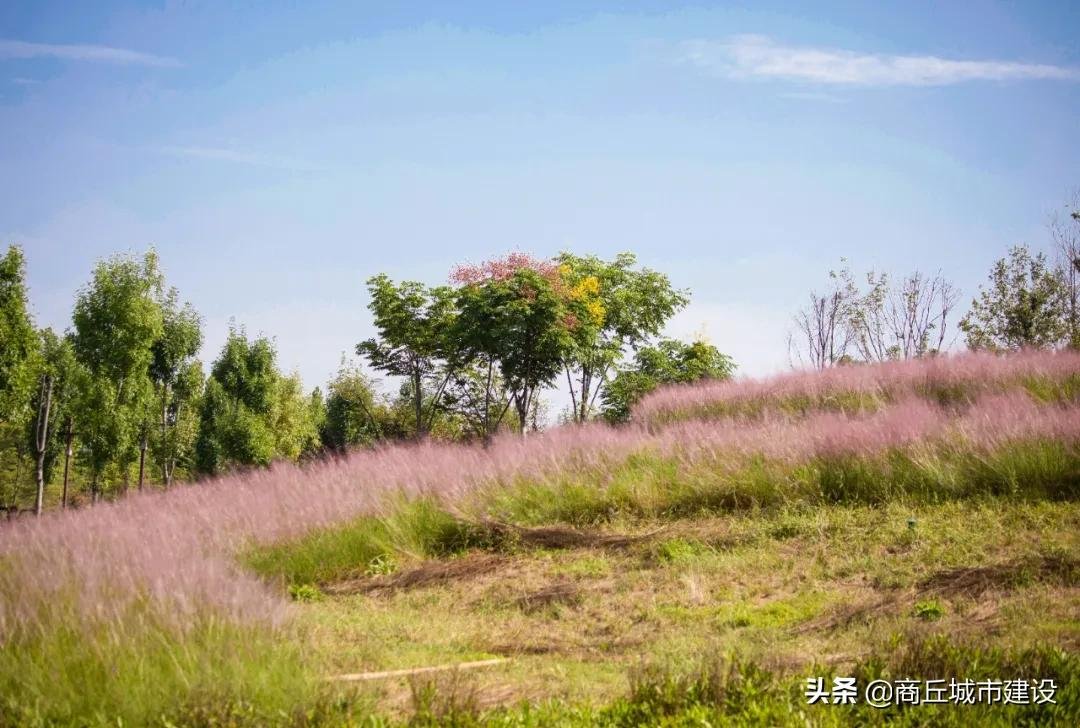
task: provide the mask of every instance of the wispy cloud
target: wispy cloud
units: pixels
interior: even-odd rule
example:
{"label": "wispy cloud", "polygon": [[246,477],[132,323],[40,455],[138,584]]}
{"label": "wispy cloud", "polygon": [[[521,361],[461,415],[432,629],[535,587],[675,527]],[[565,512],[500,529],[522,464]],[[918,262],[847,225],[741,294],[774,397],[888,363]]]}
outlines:
{"label": "wispy cloud", "polygon": [[933,86],[975,81],[1040,80],[1080,81],[1080,69],[1053,65],[994,60],[956,60],[930,56],[870,54],[841,49],[783,45],[761,35],[739,35],[720,41],[697,40],[682,44],[682,59],[712,73],[734,78],[773,78],[823,84],[859,86]]}
{"label": "wispy cloud", "polygon": [[301,160],[280,157],[224,147],[186,146],[164,146],[156,149],[158,152],[172,156],[240,164],[260,167],[299,172],[314,172],[325,171],[324,167],[307,163]]}
{"label": "wispy cloud", "polygon": [[183,65],[176,59],[126,49],[94,45],[62,44],[46,44],[21,41],[0,39],[0,58],[17,59],[48,57],[66,60],[163,67],[178,67]]}

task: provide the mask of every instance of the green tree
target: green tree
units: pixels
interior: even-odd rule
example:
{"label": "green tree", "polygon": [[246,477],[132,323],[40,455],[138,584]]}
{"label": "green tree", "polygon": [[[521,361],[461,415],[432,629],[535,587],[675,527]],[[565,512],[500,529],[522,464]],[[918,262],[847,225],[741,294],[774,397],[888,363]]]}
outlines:
{"label": "green tree", "polygon": [[385,408],[379,402],[371,379],[357,366],[351,366],[343,360],[337,373],[328,385],[324,419],[321,426],[320,435],[324,447],[335,452],[346,452],[350,447],[370,445],[383,436],[380,413]]}
{"label": "green tree", "polygon": [[10,246],[5,256],[0,259],[0,425],[24,417],[28,408],[29,393],[34,385],[34,372],[39,343],[35,327],[29,312],[27,289],[25,281],[25,260],[21,249],[16,246]]}
{"label": "green tree", "polygon": [[410,384],[412,397],[414,432],[417,439],[422,439],[430,428],[449,378],[446,374],[435,380],[434,375],[451,356],[451,340],[448,336],[454,322],[453,289],[444,286],[430,288],[421,283],[408,281],[396,284],[385,275],[377,275],[368,280],[368,288],[371,298],[369,306],[379,336],[362,342],[355,347],[358,354],[367,358],[373,368],[391,375],[405,377]]}
{"label": "green tree", "polygon": [[464,285],[458,291],[459,325],[455,328],[461,348],[472,358],[487,356],[496,363],[509,391],[517,414],[520,432],[524,434],[538,394],[543,387],[551,384],[563,369],[563,364],[574,344],[572,331],[587,313],[577,308],[558,287],[557,280],[531,268],[523,267],[506,275]]}
{"label": "green tree", "polygon": [[570,296],[584,304],[587,314],[574,331],[574,345],[563,363],[573,405],[573,420],[583,422],[592,415],[596,401],[627,347],[637,348],[659,333],[670,318],[688,302],[687,292],[674,289],[667,276],[646,268],[638,269],[636,257],[624,251],[608,262],[593,256],[579,256],[564,252],[557,259]]}
{"label": "green tree", "polygon": [[200,425],[195,447],[195,462],[197,470],[205,474],[217,474],[238,466],[268,465],[274,457],[277,444],[271,421],[277,398],[277,387],[280,376],[275,365],[276,355],[272,342],[263,336],[250,342],[242,330],[231,328],[222,352],[213,364],[200,406]]}
{"label": "green tree", "polygon": [[279,378],[274,389],[274,398],[269,417],[270,430],[274,436],[274,456],[296,462],[304,455],[310,455],[318,449],[319,439],[317,419],[317,407],[313,406],[312,397],[304,395],[300,375],[295,373],[289,376]]}
{"label": "green tree", "polygon": [[[201,380],[201,367],[197,376],[191,368],[202,341],[201,319],[190,304],[180,305],[178,292],[172,287],[160,302],[163,323],[161,334],[152,346],[152,358],[149,368],[149,374],[155,388],[156,416],[159,425],[158,458],[161,467],[162,483],[167,488],[171,483],[177,458],[177,448],[183,444],[169,431],[176,427],[184,410],[201,391],[201,382],[193,388],[194,381]],[[149,426],[148,420],[143,427],[141,445],[144,455],[147,446]],[[182,386],[178,386],[185,375],[187,379]],[[140,467],[140,488],[142,483],[142,467]]]}
{"label": "green tree", "polygon": [[603,417],[613,423],[622,422],[629,419],[633,405],[646,394],[665,384],[687,383],[706,379],[721,380],[730,379],[736,367],[732,359],[704,341],[695,341],[689,344],[671,339],[662,339],[657,345],[638,348],[632,365],[619,370],[602,395]]}
{"label": "green tree", "polygon": [[25,261],[21,248],[11,245],[0,261],[0,480],[6,501],[13,506],[17,505],[25,469],[33,452],[23,435],[27,426],[34,421],[36,412],[31,403],[39,369],[39,340],[29,311],[25,272]]}
{"label": "green tree", "polygon": [[81,401],[80,441],[86,451],[86,463],[90,470],[92,496],[96,499],[101,491],[101,479],[109,466],[127,484],[128,471],[137,453],[137,435],[152,392],[148,371],[153,358],[152,346],[162,335],[163,319],[160,301],[163,281],[156,253],[149,251],[141,259],[123,254],[103,261],[96,266],[91,281],[80,290],[75,304],[73,345],[77,359],[89,372],[91,380]]}
{"label": "green tree", "polygon": [[496,361],[490,353],[482,353],[477,360],[456,367],[446,391],[446,407],[448,412],[461,421],[465,438],[478,438],[486,441],[505,424],[508,410],[512,402],[510,393],[497,367]]}
{"label": "green tree", "polygon": [[989,276],[989,284],[986,288],[980,287],[979,296],[973,300],[970,311],[959,323],[970,349],[1013,350],[1024,348],[1047,348],[1061,344],[1067,333],[1066,318],[1066,294],[1060,271],[1049,266],[1043,253],[1032,255],[1027,246],[1017,246],[1010,249],[1008,257],[998,260],[994,265]]}
{"label": "green tree", "polygon": [[201,404],[205,381],[202,365],[197,359],[191,359],[180,368],[169,393],[166,414],[166,427],[163,433],[155,442],[155,460],[162,463],[164,479],[163,483],[167,488],[176,476],[178,467],[187,476],[195,470],[194,461],[195,445],[199,430]]}
{"label": "green tree", "polygon": [[56,462],[63,456],[65,465],[65,487],[60,502],[64,508],[67,504],[67,475],[73,437],[74,407],[81,387],[85,384],[86,374],[76,360],[70,337],[58,337],[50,328],[39,331],[41,357],[37,391],[33,397],[31,410],[37,414],[33,420],[27,423],[26,440],[38,457],[39,494],[52,481]]}

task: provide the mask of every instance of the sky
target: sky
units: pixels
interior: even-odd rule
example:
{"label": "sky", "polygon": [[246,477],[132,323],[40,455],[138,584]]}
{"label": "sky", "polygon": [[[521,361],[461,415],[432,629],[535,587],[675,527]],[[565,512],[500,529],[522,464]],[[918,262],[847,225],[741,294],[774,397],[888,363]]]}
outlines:
{"label": "sky", "polygon": [[786,343],[792,314],[845,258],[856,271],[942,271],[970,301],[993,261],[1017,242],[1048,249],[1047,219],[1080,185],[1080,2],[869,3],[489,2],[7,2],[0,8],[0,244],[19,243],[26,253],[32,307],[39,325],[68,328],[74,297],[96,261],[113,253],[158,250],[168,280],[204,316],[207,363],[221,349],[230,321],[276,339],[282,369],[299,371],[307,386],[323,385],[358,341],[373,335],[364,280],[375,274],[444,284],[451,267],[517,250],[547,257],[563,250],[609,256],[626,249],[691,293],[691,303],[668,327],[674,337],[704,336],[735,359],[744,375],[764,375],[789,367]]}

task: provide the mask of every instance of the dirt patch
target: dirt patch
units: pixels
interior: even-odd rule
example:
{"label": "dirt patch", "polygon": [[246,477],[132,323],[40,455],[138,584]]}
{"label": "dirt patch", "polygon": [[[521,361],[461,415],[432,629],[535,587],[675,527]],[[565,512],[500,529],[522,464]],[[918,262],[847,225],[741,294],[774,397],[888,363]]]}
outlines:
{"label": "dirt patch", "polygon": [[[824,615],[798,625],[792,632],[799,634],[821,630],[830,631],[840,629],[884,615],[900,613],[916,600],[929,597],[978,599],[990,591],[1010,591],[1036,582],[1075,588],[1080,582],[1080,562],[1068,555],[1052,554],[986,566],[951,568],[937,572],[919,582],[913,590],[898,590],[882,595],[845,603],[832,608]],[[988,625],[995,621],[997,610],[993,603],[986,603],[967,616],[970,623]]]}
{"label": "dirt patch", "polygon": [[821,616],[802,623],[791,630],[793,634],[803,634],[819,631],[833,631],[845,628],[858,623],[866,622],[879,615],[895,611],[900,600],[890,595],[882,598],[875,598],[852,603],[848,602],[837,606]]}
{"label": "dirt patch", "polygon": [[919,583],[920,594],[931,594],[947,597],[961,597],[976,598],[988,591],[1013,589],[1034,582],[1057,584],[1063,586],[1074,586],[1080,583],[1080,562],[1066,555],[1054,554],[1001,564],[976,567],[959,567],[938,572]]}
{"label": "dirt patch", "polygon": [[505,557],[487,554],[477,554],[461,558],[439,561],[429,561],[391,575],[349,580],[325,587],[324,592],[337,595],[396,591],[413,589],[453,581],[472,578],[494,572],[510,560]]}
{"label": "dirt patch", "polygon": [[640,535],[609,534],[560,526],[526,527],[495,521],[486,521],[480,525],[494,537],[493,541],[515,543],[536,548],[562,549],[585,548],[625,548],[650,539],[661,533],[664,529]]}
{"label": "dirt patch", "polygon": [[519,597],[516,601],[516,605],[526,612],[534,612],[553,605],[562,604],[575,605],[580,603],[583,599],[582,590],[578,585],[573,582],[566,581],[556,583],[534,592]]}

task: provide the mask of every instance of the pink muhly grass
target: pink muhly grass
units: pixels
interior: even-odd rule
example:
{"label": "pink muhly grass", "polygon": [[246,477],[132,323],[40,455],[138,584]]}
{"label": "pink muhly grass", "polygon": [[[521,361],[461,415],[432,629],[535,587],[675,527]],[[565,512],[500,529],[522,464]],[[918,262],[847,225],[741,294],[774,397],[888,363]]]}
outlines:
{"label": "pink muhly grass", "polygon": [[980,352],[949,355],[872,365],[839,366],[821,371],[800,371],[762,379],[740,379],[663,388],[645,397],[633,410],[633,420],[644,423],[667,420],[706,411],[712,405],[740,405],[754,402],[771,405],[798,398],[820,400],[840,394],[856,394],[885,401],[902,398],[905,394],[962,387],[974,394],[996,391],[1030,377],[1060,382],[1070,377],[1080,377],[1080,352],[1068,350],[1059,352],[1030,351],[1004,355]]}
{"label": "pink muhly grass", "polygon": [[750,456],[798,463],[817,456],[868,455],[936,440],[983,452],[1017,439],[1048,438],[1074,445],[1080,441],[1080,419],[1076,405],[1038,405],[1022,391],[986,395],[960,413],[937,406],[913,394],[917,383],[927,381],[1000,381],[1032,374],[1059,377],[1076,372],[1078,355],[1024,355],[1008,358],[979,355],[776,377],[768,380],[704,385],[658,393],[645,403],[647,412],[712,399],[767,396],[850,387],[872,390],[887,387],[906,395],[892,397],[892,404],[871,415],[821,411],[799,420],[773,413],[754,421],[730,419],[682,421],[655,432],[636,427],[615,429],[600,424],[558,428],[531,438],[502,437],[488,447],[428,443],[386,446],[303,467],[285,464],[82,509],[14,523],[0,530],[0,643],[18,630],[34,630],[71,622],[121,624],[132,606],[145,599],[179,630],[204,611],[245,622],[278,624],[287,613],[285,601],[236,563],[236,553],[248,545],[272,543],[363,516],[385,514],[390,495],[435,497],[451,508],[464,507],[489,489],[508,489],[520,482],[552,484],[565,477],[614,469],[632,453],[647,451],[693,463],[719,463],[725,471]]}

